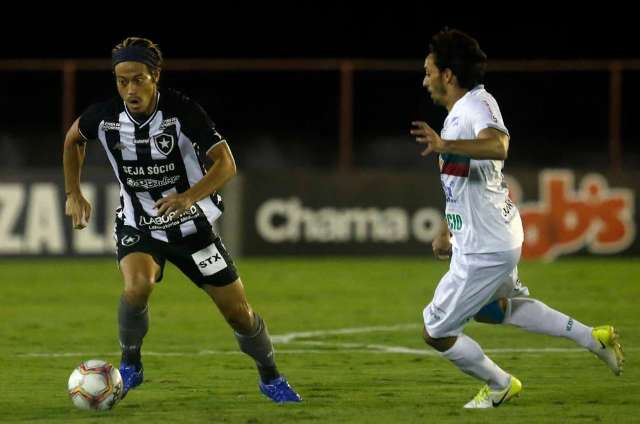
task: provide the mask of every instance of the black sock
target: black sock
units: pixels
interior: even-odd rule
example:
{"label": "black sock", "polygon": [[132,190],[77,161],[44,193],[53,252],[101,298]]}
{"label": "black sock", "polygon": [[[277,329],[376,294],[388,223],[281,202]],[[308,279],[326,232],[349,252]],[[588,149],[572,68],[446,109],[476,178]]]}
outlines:
{"label": "black sock", "polygon": [[123,348],[121,358],[122,362],[134,365],[138,371],[142,367],[141,360],[141,354],[140,349],[135,348],[133,349]]}
{"label": "black sock", "polygon": [[128,304],[123,295],[120,300],[118,311],[119,331],[119,336],[122,353],[122,361],[128,364],[134,364],[139,370],[141,365],[141,358],[140,351],[143,339],[148,330],[148,309],[147,305],[141,306]]}
{"label": "black sock", "polygon": [[244,335],[234,332],[241,350],[254,359],[261,379],[264,384],[280,376],[275,363],[273,348],[266,325],[258,314],[254,312],[255,323],[255,327],[249,334]]}
{"label": "black sock", "polygon": [[274,379],[280,376],[276,366],[272,366],[262,367],[258,365],[257,364],[257,368],[260,375],[261,381],[264,383],[268,383]]}

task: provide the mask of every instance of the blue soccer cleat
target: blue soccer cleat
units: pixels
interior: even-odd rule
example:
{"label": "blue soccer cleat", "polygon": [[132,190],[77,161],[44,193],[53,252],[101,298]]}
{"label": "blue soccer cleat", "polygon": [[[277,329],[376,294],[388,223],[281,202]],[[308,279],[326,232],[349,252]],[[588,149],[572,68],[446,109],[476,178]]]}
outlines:
{"label": "blue soccer cleat", "polygon": [[135,365],[122,362],[119,368],[123,383],[123,390],[121,398],[124,398],[130,389],[132,389],[138,386],[143,382],[144,378],[143,368],[141,364],[139,369]]}
{"label": "blue soccer cleat", "polygon": [[267,383],[260,382],[259,387],[262,393],[276,403],[300,402],[301,398],[292,388],[284,376],[280,376]]}

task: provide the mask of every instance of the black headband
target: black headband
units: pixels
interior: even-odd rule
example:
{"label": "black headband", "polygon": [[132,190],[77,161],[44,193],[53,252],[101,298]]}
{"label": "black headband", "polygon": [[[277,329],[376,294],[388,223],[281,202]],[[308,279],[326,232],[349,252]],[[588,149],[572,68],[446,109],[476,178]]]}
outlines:
{"label": "black headband", "polygon": [[131,61],[143,63],[154,69],[160,67],[160,59],[156,53],[151,49],[141,46],[133,45],[116,50],[112,55],[112,65],[115,69],[116,65],[122,62]]}

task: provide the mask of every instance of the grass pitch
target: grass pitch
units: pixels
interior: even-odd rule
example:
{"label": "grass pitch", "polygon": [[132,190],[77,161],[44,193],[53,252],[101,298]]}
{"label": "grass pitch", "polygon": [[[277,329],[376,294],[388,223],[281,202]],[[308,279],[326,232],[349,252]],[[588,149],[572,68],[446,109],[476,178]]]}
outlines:
{"label": "grass pitch", "polygon": [[567,340],[525,333],[517,328],[470,323],[465,332],[478,341],[493,360],[524,382],[523,396],[491,411],[466,411],[460,407],[476,394],[481,385],[436,355],[421,340],[421,312],[448,264],[419,259],[275,258],[271,259],[243,259],[237,262],[252,305],[265,319],[276,344],[278,366],[305,401],[297,405],[274,405],[257,390],[257,374],[250,359],[239,353],[233,335],[209,299],[170,265],[152,297],[150,329],[144,343],[145,383],[109,412],[90,413],[74,409],[66,393],[67,376],[82,359],[100,358],[118,364],[116,309],[122,284],[113,260],[0,261],[0,313],[2,341],[0,351],[0,422],[63,423],[364,423],[625,423],[640,422],[640,374],[638,370],[640,275],[639,259],[567,259],[551,264],[528,262],[520,264],[521,277],[533,296],[589,325],[612,323],[620,330],[627,357],[624,375],[616,378],[599,360]]}

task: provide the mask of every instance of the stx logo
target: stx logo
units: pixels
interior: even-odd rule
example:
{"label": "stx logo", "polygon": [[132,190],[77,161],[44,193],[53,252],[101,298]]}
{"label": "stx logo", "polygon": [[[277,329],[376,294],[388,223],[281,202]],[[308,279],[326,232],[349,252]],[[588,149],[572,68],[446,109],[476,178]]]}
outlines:
{"label": "stx logo", "polygon": [[523,204],[520,210],[525,232],[525,241],[522,255],[527,258],[542,258],[550,260],[563,254],[579,251],[584,248],[593,253],[615,253],[625,249],[633,242],[635,234],[634,211],[634,193],[631,189],[609,188],[604,176],[597,174],[589,174],[583,177],[578,190],[574,190],[574,174],[570,171],[560,171],[555,170],[540,172],[540,201]]}
{"label": "stx logo", "polygon": [[195,264],[197,265],[202,275],[207,276],[212,275],[222,270],[227,267],[227,263],[214,242],[205,248],[196,252],[191,255]]}
{"label": "stx logo", "polygon": [[200,268],[204,268],[208,265],[210,265],[222,259],[220,255],[216,253],[216,254],[207,258],[206,259],[199,262],[199,266]]}

